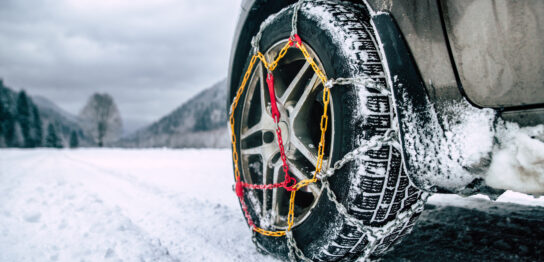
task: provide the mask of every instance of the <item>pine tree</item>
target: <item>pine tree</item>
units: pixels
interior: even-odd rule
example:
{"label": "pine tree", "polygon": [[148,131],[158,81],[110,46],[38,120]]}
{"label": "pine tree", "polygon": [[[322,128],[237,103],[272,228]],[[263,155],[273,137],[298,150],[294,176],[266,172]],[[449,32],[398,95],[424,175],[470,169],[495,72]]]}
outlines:
{"label": "pine tree", "polygon": [[13,121],[12,134],[10,141],[10,147],[24,147],[24,137],[22,131],[22,129],[19,122],[15,121]]}
{"label": "pine tree", "polygon": [[33,122],[32,124],[34,133],[33,140],[34,147],[38,147],[42,146],[43,142],[43,130],[41,118],[38,108],[34,105],[32,107]]}
{"label": "pine tree", "polygon": [[49,123],[47,130],[47,135],[46,139],[45,144],[46,147],[61,148],[62,148],[62,144],[60,139],[57,134],[56,130],[52,123]]}
{"label": "pine tree", "polygon": [[13,147],[18,146],[14,138],[15,138],[15,120],[11,113],[6,114],[6,118],[2,120],[3,127],[4,129],[4,133],[5,143],[7,147]]}
{"label": "pine tree", "polygon": [[13,139],[15,135],[14,116],[13,117],[12,106],[13,102],[12,97],[8,89],[4,85],[2,79],[0,79],[0,102],[1,106],[0,115],[0,124],[1,134],[0,134],[3,138],[3,146],[10,147],[14,146]]}
{"label": "pine tree", "polygon": [[[6,146],[5,141],[5,133],[6,133],[5,129],[5,124],[7,112],[6,113],[7,109],[6,106],[2,100],[1,98],[0,101],[0,147],[4,147]],[[0,89],[0,91],[0,96],[2,93]],[[2,88],[1,85],[0,88]],[[0,80],[1,82],[1,78]]]}
{"label": "pine tree", "polygon": [[70,148],[77,148],[79,145],[79,141],[77,133],[74,131],[72,131],[70,135]]}
{"label": "pine tree", "polygon": [[19,123],[21,130],[23,138],[23,147],[34,147],[33,140],[31,134],[31,116],[29,100],[24,90],[18,93],[16,108],[17,116],[16,118]]}

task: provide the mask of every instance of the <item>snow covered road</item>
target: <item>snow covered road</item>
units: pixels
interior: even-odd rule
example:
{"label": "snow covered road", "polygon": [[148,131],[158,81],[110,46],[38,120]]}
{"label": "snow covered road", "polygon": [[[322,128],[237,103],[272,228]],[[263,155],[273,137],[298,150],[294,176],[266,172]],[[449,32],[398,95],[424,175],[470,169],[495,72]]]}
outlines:
{"label": "snow covered road", "polygon": [[142,261],[266,261],[271,259],[257,253],[250,239],[250,233],[242,218],[235,196],[230,189],[231,185],[229,153],[223,150],[96,150],[41,150],[37,151],[11,150],[0,150],[0,261],[101,261],[105,260]]}
{"label": "snow covered road", "polygon": [[[231,190],[232,180],[229,150],[133,150],[111,149],[41,150],[0,150],[0,261],[257,261],[275,261],[257,253],[250,239],[251,235],[243,219],[235,196]],[[474,259],[478,247],[493,245],[500,248],[485,249],[490,254],[478,257],[480,261],[492,259],[538,260],[544,245],[544,201],[519,194],[509,194],[499,200],[516,203],[496,203],[474,198],[466,199],[443,195],[433,196],[413,234],[403,245],[389,254],[383,261],[419,261],[432,260],[436,255],[445,254],[444,260],[453,261]],[[500,241],[502,233],[508,234],[508,240]]]}

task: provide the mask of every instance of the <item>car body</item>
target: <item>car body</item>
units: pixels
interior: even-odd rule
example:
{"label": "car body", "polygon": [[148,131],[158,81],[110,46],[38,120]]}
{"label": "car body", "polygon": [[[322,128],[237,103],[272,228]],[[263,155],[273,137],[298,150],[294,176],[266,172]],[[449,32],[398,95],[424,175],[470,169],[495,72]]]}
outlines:
{"label": "car body", "polygon": [[[544,21],[538,14],[544,14],[544,2],[538,0],[516,1],[474,0],[466,1],[444,0],[368,0],[367,4],[376,12],[389,12],[396,22],[408,46],[431,101],[436,102],[464,97],[476,107],[492,108],[500,111],[504,118],[522,125],[534,125],[544,123],[544,29]],[[250,50],[250,39],[257,31],[260,23],[271,14],[296,1],[245,0],[242,4],[242,9],[234,38],[229,70],[229,75],[239,75],[242,70],[243,62]],[[230,95],[237,87],[236,79],[229,79]]]}
{"label": "car body", "polygon": [[[403,125],[410,116],[403,114],[404,108],[399,87],[409,88],[409,103],[422,111],[415,119],[420,122],[428,122],[434,117],[423,109],[432,106],[440,114],[442,107],[452,101],[468,101],[471,107],[479,109],[491,108],[499,118],[525,126],[544,124],[544,41],[544,21],[539,15],[544,13],[544,1],[536,0],[519,1],[471,0],[464,1],[448,0],[353,0],[349,2],[363,4],[371,12],[373,23],[380,36],[387,60],[390,81],[400,78],[392,87],[397,97],[397,110],[401,132],[408,127]],[[241,75],[246,57],[251,51],[250,39],[259,31],[259,26],[267,17],[296,2],[292,0],[244,0],[232,47],[228,82],[229,88],[228,93],[231,98],[239,85],[237,76]],[[431,191],[458,192],[470,183],[452,185],[451,181],[429,181],[428,171],[415,168],[421,165],[421,157],[404,150],[404,161],[412,179],[421,188]],[[401,135],[401,143],[405,148],[407,143]],[[442,128],[435,123],[435,129]],[[427,124],[419,128],[428,128]],[[450,174],[441,174],[446,178]]]}

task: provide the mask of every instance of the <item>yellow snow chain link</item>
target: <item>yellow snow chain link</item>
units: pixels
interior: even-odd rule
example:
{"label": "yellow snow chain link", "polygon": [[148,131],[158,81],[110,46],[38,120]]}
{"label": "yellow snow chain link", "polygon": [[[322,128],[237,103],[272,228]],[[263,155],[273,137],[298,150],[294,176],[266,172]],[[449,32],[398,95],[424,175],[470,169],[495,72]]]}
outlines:
{"label": "yellow snow chain link", "polygon": [[232,156],[235,168],[235,177],[236,181],[240,181],[239,157],[236,147],[237,140],[235,132],[235,121],[234,114],[241,96],[244,92],[246,85],[257,59],[261,61],[263,65],[269,72],[273,72],[276,68],[279,62],[286,54],[289,48],[295,44],[297,48],[301,51],[306,60],[311,66],[313,70],[319,78],[324,87],[322,100],[324,109],[321,117],[320,124],[321,135],[318,150],[318,156],[315,170],[312,178],[299,181],[293,188],[290,196],[288,217],[287,222],[288,226],[286,230],[282,231],[269,231],[259,227],[252,223],[243,199],[243,194],[240,198],[244,211],[252,230],[263,235],[278,237],[286,235],[287,232],[290,231],[294,223],[294,205],[296,193],[298,190],[312,183],[318,182],[316,176],[322,169],[325,146],[325,138],[328,122],[328,118],[327,114],[330,97],[330,88],[326,85],[327,78],[310,55],[297,34],[293,34],[279,53],[274,61],[269,63],[261,52],[257,51],[252,57],[245,73],[241,84],[231,105],[229,121],[230,125],[232,148]]}

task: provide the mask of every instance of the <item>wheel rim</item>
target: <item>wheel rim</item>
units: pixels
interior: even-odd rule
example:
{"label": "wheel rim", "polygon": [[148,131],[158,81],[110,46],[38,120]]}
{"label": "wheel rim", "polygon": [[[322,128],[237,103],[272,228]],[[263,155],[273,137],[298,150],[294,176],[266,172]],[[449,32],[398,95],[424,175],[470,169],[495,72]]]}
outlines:
{"label": "wheel rim", "polygon": [[[274,72],[275,86],[278,108],[281,114],[280,121],[278,125],[281,129],[290,175],[299,181],[312,178],[317,160],[317,151],[321,132],[319,128],[320,118],[323,112],[322,95],[323,86],[319,79],[300,51],[295,49],[289,49],[286,55],[280,62]],[[243,103],[240,128],[241,170],[244,181],[257,184],[268,184],[282,182],[284,177],[277,139],[275,130],[276,126],[270,112],[270,100],[265,80],[267,71],[260,62],[251,76]],[[255,212],[260,216],[261,227],[271,227],[279,230],[286,229],[289,197],[290,192],[282,188],[278,188],[270,190],[249,190],[248,197]],[[301,224],[311,213],[317,203],[322,191],[320,183],[313,183],[297,191],[295,202],[295,215],[294,226]],[[325,154],[322,167],[327,168],[329,164],[328,160],[332,149],[334,134],[334,105],[330,99],[328,115],[330,120],[327,128]],[[267,60],[272,61],[288,40],[284,40],[276,43],[264,53]],[[323,72],[327,75],[319,58],[309,45],[305,44],[309,53]]]}

